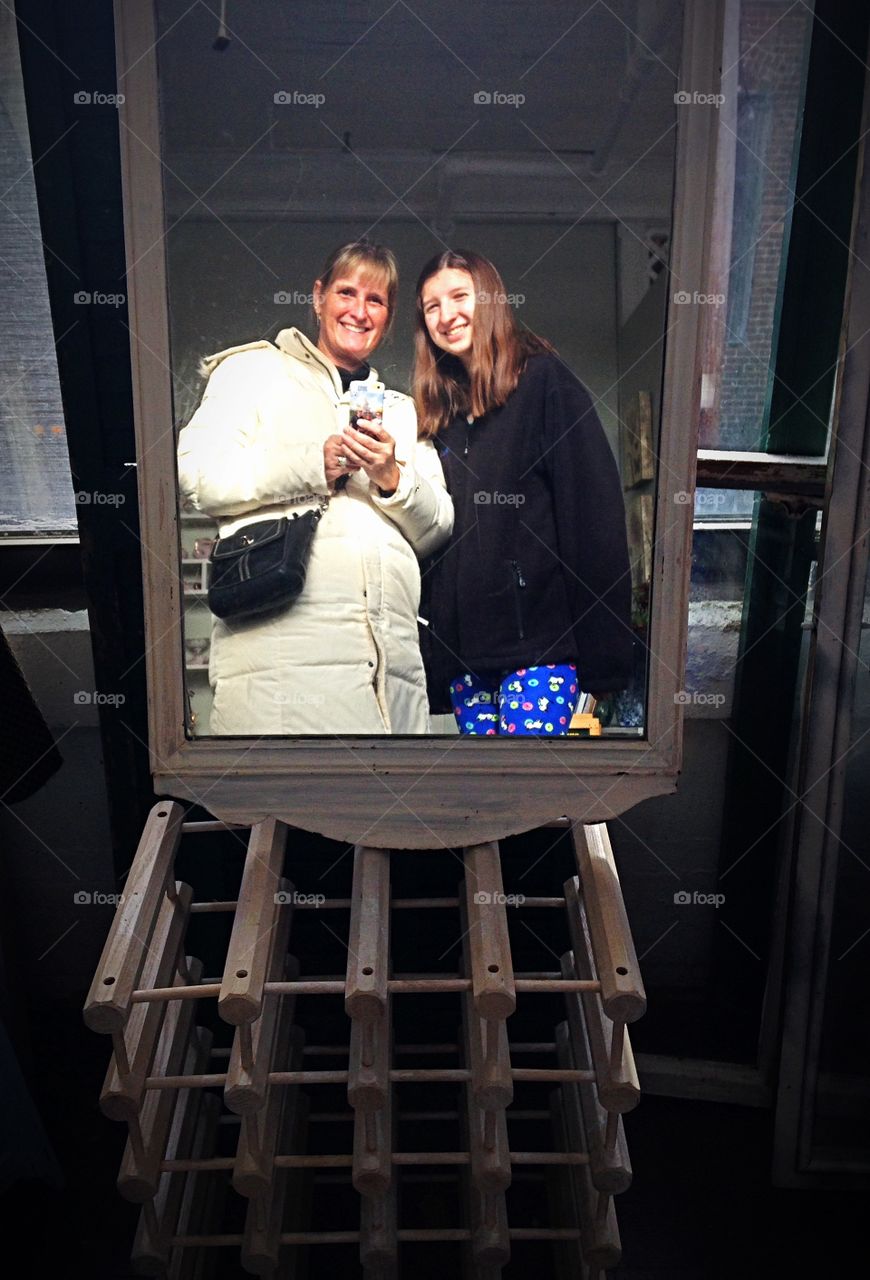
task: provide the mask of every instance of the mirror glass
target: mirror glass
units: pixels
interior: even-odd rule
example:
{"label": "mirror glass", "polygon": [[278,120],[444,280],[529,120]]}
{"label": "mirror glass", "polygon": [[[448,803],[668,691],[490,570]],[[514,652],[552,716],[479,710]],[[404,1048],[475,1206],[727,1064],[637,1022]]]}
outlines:
{"label": "mirror glass", "polygon": [[[179,505],[186,692],[191,735],[455,734],[467,714],[481,732],[635,738],[644,734],[648,618],[678,99],[682,3],[617,0],[607,6],[442,3],[422,6],[228,0],[223,10],[159,0],[157,42],[175,427],[184,457]],[[315,476],[326,477],[324,447],[348,420],[348,393],[323,358],[330,334],[351,353],[379,334],[386,279],[356,267],[334,277],[351,288],[315,295],[315,283],[334,248],[365,237],[393,250],[400,272],[392,325],[370,354],[370,379],[384,384],[386,450],[375,456],[386,488],[357,471],[333,494],[313,536],[305,586],[294,604],[255,618],[215,620],[208,602],[214,542],[252,524],[275,552],[295,521],[317,507]],[[415,283],[425,263],[448,250],[475,252],[497,267],[505,292],[491,300],[472,290],[479,321],[502,333],[499,308],[509,308],[518,335],[537,334],[554,348],[529,358],[512,394],[420,446],[406,396],[414,382]],[[450,272],[432,276],[446,365],[462,371],[462,302]],[[454,530],[448,542],[439,476],[446,472],[456,499]],[[422,686],[421,645],[442,655],[429,664],[432,718]],[[255,344],[215,363],[204,380],[204,358]],[[450,690],[459,691],[459,716],[450,710]]]}

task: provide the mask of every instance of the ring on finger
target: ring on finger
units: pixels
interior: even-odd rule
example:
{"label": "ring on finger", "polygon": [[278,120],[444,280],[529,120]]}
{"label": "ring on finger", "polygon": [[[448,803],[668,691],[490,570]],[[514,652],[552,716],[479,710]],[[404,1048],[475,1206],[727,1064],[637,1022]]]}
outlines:
{"label": "ring on finger", "polygon": [[347,468],[347,457],[344,455],[337,455],[337,463],[340,468]]}

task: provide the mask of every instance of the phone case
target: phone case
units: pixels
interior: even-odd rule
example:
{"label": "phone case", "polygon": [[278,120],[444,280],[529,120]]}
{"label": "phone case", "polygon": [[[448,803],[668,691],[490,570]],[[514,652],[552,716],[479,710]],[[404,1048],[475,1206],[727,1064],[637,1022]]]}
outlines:
{"label": "phone case", "polygon": [[384,383],[368,381],[352,381],[349,386],[350,422],[357,430],[364,431],[373,427],[379,428],[383,425]]}

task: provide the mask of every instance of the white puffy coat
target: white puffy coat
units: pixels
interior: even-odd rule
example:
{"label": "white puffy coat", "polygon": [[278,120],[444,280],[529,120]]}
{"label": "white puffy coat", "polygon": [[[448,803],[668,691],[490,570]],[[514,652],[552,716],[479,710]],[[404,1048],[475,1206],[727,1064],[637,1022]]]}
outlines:
{"label": "white puffy coat", "polygon": [[[418,557],[430,553],[450,535],[454,514],[437,454],[429,442],[418,441],[413,403],[406,395],[386,391],[383,426],[394,437],[401,478],[395,494],[384,499],[362,471],[351,474],[345,490],[333,495],[315,534],[303,592],[288,609],[260,620],[213,622],[209,677],[215,695],[209,731],[213,734],[260,735],[424,733],[429,729],[428,705],[417,628],[420,588]],[[209,378],[201,403],[178,440],[180,487],[196,508],[218,518],[221,537],[245,524],[312,508],[329,491],[324,470],[323,443],[348,423],[348,401],[335,368],[297,329],[287,329],[272,342],[260,341],[218,353],[204,362]]]}

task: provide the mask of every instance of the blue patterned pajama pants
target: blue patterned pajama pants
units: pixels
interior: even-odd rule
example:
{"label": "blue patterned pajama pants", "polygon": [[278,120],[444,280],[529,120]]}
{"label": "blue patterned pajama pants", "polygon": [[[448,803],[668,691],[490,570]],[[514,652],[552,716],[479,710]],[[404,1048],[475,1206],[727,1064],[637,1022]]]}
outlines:
{"label": "blue patterned pajama pants", "polygon": [[459,675],[451,681],[450,690],[452,707],[461,733],[471,735],[562,736],[566,734],[580,696],[575,664],[549,664],[522,668],[510,673],[492,672]]}

